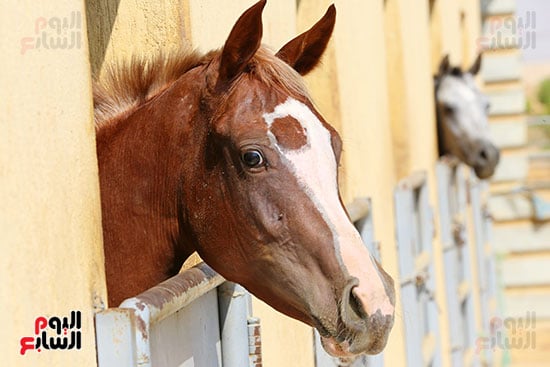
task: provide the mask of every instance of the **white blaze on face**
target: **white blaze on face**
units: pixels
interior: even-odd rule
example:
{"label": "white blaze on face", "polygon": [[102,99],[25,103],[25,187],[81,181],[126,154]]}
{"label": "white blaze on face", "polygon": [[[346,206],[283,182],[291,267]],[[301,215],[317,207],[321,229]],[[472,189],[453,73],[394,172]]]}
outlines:
{"label": "white blaze on face", "polygon": [[449,76],[442,78],[437,97],[439,102],[447,105],[454,106],[454,115],[455,123],[451,124],[451,129],[457,129],[459,134],[473,140],[477,138],[489,139],[489,126],[487,118],[486,103],[486,99],[479,91],[471,75],[466,74],[461,77]]}
{"label": "white blaze on face", "polygon": [[304,104],[294,99],[290,98],[283,103],[277,106],[272,113],[265,113],[263,117],[269,129],[276,119],[291,116],[299,122],[304,130],[307,137],[307,144],[296,150],[284,149],[277,145],[275,137],[271,133],[271,140],[282,156],[282,160],[296,177],[298,182],[319,211],[333,233],[335,251],[341,265],[345,267],[350,275],[359,279],[359,284],[354,290],[355,295],[360,299],[366,312],[370,315],[380,309],[383,315],[392,315],[394,309],[389,299],[379,273],[367,249],[363,244],[359,234],[348,218],[339,200],[337,178],[337,163],[331,143],[331,137],[330,133],[310,109]]}

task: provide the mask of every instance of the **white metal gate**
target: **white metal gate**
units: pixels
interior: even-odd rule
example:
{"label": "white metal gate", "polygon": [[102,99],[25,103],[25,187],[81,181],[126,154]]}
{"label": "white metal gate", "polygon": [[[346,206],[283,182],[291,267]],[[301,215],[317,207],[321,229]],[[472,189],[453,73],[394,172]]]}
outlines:
{"label": "white metal gate", "polygon": [[435,286],[432,243],[434,235],[433,213],[429,203],[429,195],[425,172],[417,172],[400,181],[394,192],[394,199],[396,222],[396,233],[399,257],[401,294],[407,361],[409,367],[441,366],[441,350],[439,342],[438,309],[434,299]]}
{"label": "white metal gate", "polygon": [[458,164],[456,160],[440,159],[436,166],[439,201],[439,217],[445,274],[446,294],[450,332],[451,362],[453,366],[479,366],[479,360],[474,352],[476,334],[474,308],[472,293],[474,286],[472,282],[472,272],[470,260],[470,245],[467,230],[467,184],[464,174],[464,167]]}
{"label": "white metal gate", "polygon": [[[490,321],[491,315],[495,316],[498,314],[496,301],[497,283],[496,279],[497,271],[491,240],[492,220],[482,199],[482,194],[487,191],[488,183],[480,181],[472,177],[469,182],[469,193],[474,235],[474,244],[477,255],[477,261],[479,285],[479,293],[481,316],[481,330],[486,334],[481,337],[488,337],[490,332]],[[490,348],[483,348],[483,350],[478,350],[476,345],[476,352],[481,352],[487,365],[493,365],[493,350]]]}
{"label": "white metal gate", "polygon": [[250,297],[244,288],[234,283],[227,282],[207,265],[201,263],[136,296],[125,301],[117,308],[110,308],[96,314],[96,327],[98,359],[98,367],[195,367],[241,367],[246,366],[257,367],[261,366],[261,352],[258,320],[250,317]]}

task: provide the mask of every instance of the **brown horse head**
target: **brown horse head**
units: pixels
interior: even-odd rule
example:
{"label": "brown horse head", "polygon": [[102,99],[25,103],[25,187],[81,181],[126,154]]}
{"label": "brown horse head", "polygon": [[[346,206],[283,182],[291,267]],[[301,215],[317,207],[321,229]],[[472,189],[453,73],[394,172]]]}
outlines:
{"label": "brown horse head", "polygon": [[315,109],[299,78],[314,68],[326,47],[335,22],[335,7],[330,7],[325,16],[311,29],[288,43],[274,57],[260,46],[262,33],[261,12],[265,4],[263,0],[245,12],[235,25],[219,56],[213,60],[206,71],[210,83],[203,107],[211,117],[205,164],[206,168],[195,180],[204,184],[189,188],[189,194],[201,199],[188,206],[191,213],[201,213],[190,218],[190,226],[196,235],[200,255],[226,278],[239,282],[256,295],[283,313],[316,327],[325,338],[328,351],[337,354],[377,353],[383,348],[393,322],[394,304],[393,282],[368,252],[347,216],[338,193],[337,170],[342,144],[338,134]]}
{"label": "brown horse head", "polygon": [[[276,55],[261,46],[262,30],[261,14],[266,1],[260,1],[244,13],[234,26],[222,50],[211,53],[155,96],[118,122],[99,130],[98,141],[106,250],[108,283],[114,289],[124,278],[117,282],[115,273],[124,261],[123,255],[111,255],[111,242],[126,242],[128,234],[135,241],[156,243],[170,239],[187,254],[194,248],[208,264],[227,279],[240,283],[258,297],[281,312],[317,328],[328,352],[336,356],[351,356],[363,353],[379,353],[385,345],[394,319],[394,282],[369,253],[346,213],[339,195],[337,175],[342,143],[337,133],[316,110],[300,78],[316,66],[328,43],[335,21],[335,9],[332,5],[323,18],[309,30],[288,43]],[[129,189],[153,194],[139,195],[139,203],[147,202],[173,232],[166,234],[157,228],[150,230],[151,221],[148,210],[142,223],[137,219],[130,223],[116,224],[113,212],[124,206],[124,194],[111,195],[114,180],[123,165],[113,163],[112,173],[108,173],[110,156],[106,135],[110,132],[112,142],[126,126],[129,132],[118,138],[120,145],[139,135],[146,141],[137,139],[132,149],[126,148],[128,159],[140,159],[150,162],[151,167],[135,164],[131,174],[147,176],[128,185]],[[158,265],[150,267],[152,273],[162,266],[163,260],[149,253]],[[120,209],[120,217],[128,216],[127,210]],[[141,240],[146,234],[151,236],[149,241]],[[177,223],[170,218],[176,212]],[[136,194],[132,194],[130,201],[136,201]],[[152,182],[149,188],[144,179]],[[125,231],[124,237],[116,231]]]}
{"label": "brown horse head", "polygon": [[437,113],[437,125],[439,138],[440,154],[449,154],[456,157],[469,166],[473,168],[477,176],[482,179],[488,178],[492,176],[499,161],[499,150],[491,140],[487,118],[489,110],[489,103],[487,97],[481,93],[474,80],[475,75],[479,72],[481,64],[481,53],[469,70],[463,71],[457,67],[451,67],[448,55],[443,58],[440,65],[438,74],[435,78],[435,94]]}

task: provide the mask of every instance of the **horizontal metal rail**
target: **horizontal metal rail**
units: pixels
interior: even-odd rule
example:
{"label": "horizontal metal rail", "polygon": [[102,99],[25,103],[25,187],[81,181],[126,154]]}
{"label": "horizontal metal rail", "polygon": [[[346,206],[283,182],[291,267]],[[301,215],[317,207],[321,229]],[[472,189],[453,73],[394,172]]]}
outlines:
{"label": "horizontal metal rail", "polygon": [[550,151],[538,151],[534,152],[530,152],[527,157],[531,160],[546,160],[550,159]]}
{"label": "horizontal metal rail", "polygon": [[527,117],[527,124],[530,126],[546,126],[550,125],[550,115],[539,115],[535,116],[531,116]]}
{"label": "horizontal metal rail", "polygon": [[426,181],[427,176],[425,171],[417,171],[403,179],[399,181],[398,185],[397,185],[401,190],[405,190],[410,189],[414,190],[418,189],[422,187]]}
{"label": "horizontal metal rail", "polygon": [[126,300],[118,307],[123,308],[131,308],[143,312],[144,308],[147,308],[149,322],[154,323],[158,322],[182,308],[188,305],[201,296],[209,291],[214,289],[226,280],[203,262],[149,289],[137,296]]}
{"label": "horizontal metal rail", "polygon": [[129,366],[152,367],[150,335],[151,325],[157,323],[187,306],[210,291],[215,289],[224,282],[224,278],[203,262],[161,283],[132,298],[126,300],[117,308],[111,308],[96,314],[96,320],[98,359],[99,366]]}
{"label": "horizontal metal rail", "polygon": [[346,205],[346,209],[350,218],[352,222],[356,222],[368,216],[370,211],[370,200],[367,198],[356,198],[351,204]]}

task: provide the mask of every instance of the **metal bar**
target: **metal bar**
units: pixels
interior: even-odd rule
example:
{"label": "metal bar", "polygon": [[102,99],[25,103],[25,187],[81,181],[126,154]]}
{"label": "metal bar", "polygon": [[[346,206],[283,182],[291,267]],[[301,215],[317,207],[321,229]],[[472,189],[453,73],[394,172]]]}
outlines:
{"label": "metal bar", "polygon": [[359,220],[368,216],[370,211],[370,200],[367,198],[355,198],[353,202],[347,205],[346,204],[346,209],[349,215],[352,222],[355,222]]}
{"label": "metal bar", "polygon": [[471,286],[469,282],[465,280],[459,284],[458,289],[458,297],[459,303],[467,302],[467,298],[471,296]]}
{"label": "metal bar", "polygon": [[135,337],[135,341],[137,361],[137,366],[144,367],[151,367],[150,336],[150,328],[151,324],[156,323],[180,310],[201,296],[212,290],[224,282],[224,279],[207,265],[205,263],[201,263],[155,286],[135,297],[126,300],[118,307],[122,309],[129,309],[133,310],[136,319],[135,324],[137,331]]}
{"label": "metal bar", "polygon": [[120,308],[129,308],[123,304],[130,306],[134,303],[147,305],[150,311],[150,318],[151,322],[157,322],[174,313],[180,309],[186,306],[204,294],[220,285],[224,282],[224,278],[203,262],[155,286],[135,297],[127,300],[121,304]]}
{"label": "metal bar", "polygon": [[249,365],[249,340],[247,319],[248,317],[247,312],[248,294],[242,286],[232,282],[225,282],[218,287],[219,320],[220,324],[222,356],[222,365],[225,367],[242,367]]}
{"label": "metal bar", "polygon": [[422,274],[427,271],[428,267],[430,266],[432,262],[432,258],[431,253],[427,251],[424,251],[416,257],[415,262],[415,268],[416,274],[414,275],[418,276]]}
{"label": "metal bar", "polygon": [[531,116],[527,117],[527,124],[530,126],[546,126],[550,125],[550,115],[540,115],[536,116]]}
{"label": "metal bar", "polygon": [[432,333],[430,333],[424,337],[422,345],[422,352],[424,364],[426,366],[432,366],[434,358],[436,353],[437,347],[437,341],[435,335]]}
{"label": "metal bar", "polygon": [[550,152],[546,151],[539,151],[535,152],[529,152],[528,157],[531,160],[545,160],[550,159]]}
{"label": "metal bar", "polygon": [[124,367],[135,367],[137,364],[136,351],[135,318],[132,310],[124,309],[107,309],[100,312],[95,315],[96,336],[96,342],[98,367],[109,367],[113,366]]}
{"label": "metal bar", "polygon": [[426,182],[426,178],[427,176],[425,171],[415,171],[410,175],[403,179],[399,181],[398,186],[399,190],[414,190],[420,188]]}
{"label": "metal bar", "polygon": [[[394,191],[394,208],[396,227],[396,238],[399,251],[399,269],[402,279],[414,278],[415,270],[413,245],[414,207],[414,199],[412,191],[412,184],[414,180],[409,180],[405,179],[398,185]],[[406,284],[401,285],[401,308],[408,311],[404,315],[405,352],[408,366],[412,366],[419,367],[423,366],[422,345],[423,333],[418,325],[421,315],[421,305],[418,299],[418,294],[416,284],[409,282]]]}

